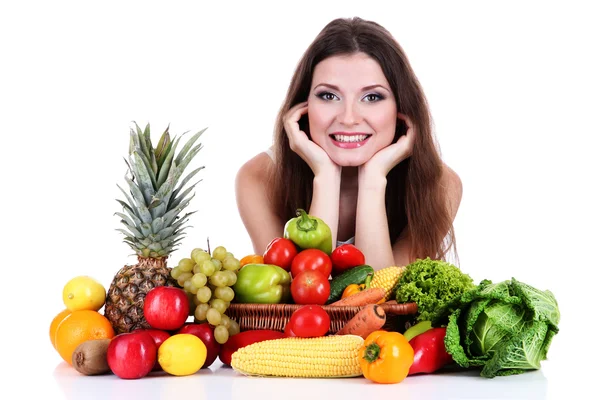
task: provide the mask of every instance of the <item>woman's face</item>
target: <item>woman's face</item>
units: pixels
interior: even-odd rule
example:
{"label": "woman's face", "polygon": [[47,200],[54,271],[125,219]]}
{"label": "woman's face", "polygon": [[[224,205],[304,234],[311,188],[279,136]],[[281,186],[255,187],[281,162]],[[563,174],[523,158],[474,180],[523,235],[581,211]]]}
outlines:
{"label": "woman's face", "polygon": [[333,162],[341,166],[360,166],[369,160],[375,153],[391,144],[394,138],[397,120],[397,107],[392,91],[378,62],[361,52],[353,55],[335,56],[326,59],[315,66],[308,102],[308,111],[309,127],[312,140],[327,152]]}

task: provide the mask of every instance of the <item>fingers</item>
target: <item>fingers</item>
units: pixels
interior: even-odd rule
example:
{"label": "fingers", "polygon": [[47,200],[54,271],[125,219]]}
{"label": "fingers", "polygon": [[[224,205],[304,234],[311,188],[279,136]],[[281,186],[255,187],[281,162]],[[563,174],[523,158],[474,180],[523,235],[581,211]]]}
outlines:
{"label": "fingers", "polygon": [[305,114],[308,110],[308,102],[303,102],[293,106],[285,115],[285,125],[292,125],[297,124],[303,114]]}
{"label": "fingers", "polygon": [[406,134],[407,138],[411,143],[414,142],[415,137],[415,133],[414,126],[412,121],[409,117],[404,114],[400,113],[398,113],[398,118],[404,121],[407,126],[407,130]]}
{"label": "fingers", "polygon": [[293,106],[286,114],[284,122],[284,126],[287,133],[291,148],[294,152],[297,145],[297,141],[306,138],[307,140],[305,133],[301,131],[298,122],[303,114],[307,113],[308,109],[308,102],[303,102]]}

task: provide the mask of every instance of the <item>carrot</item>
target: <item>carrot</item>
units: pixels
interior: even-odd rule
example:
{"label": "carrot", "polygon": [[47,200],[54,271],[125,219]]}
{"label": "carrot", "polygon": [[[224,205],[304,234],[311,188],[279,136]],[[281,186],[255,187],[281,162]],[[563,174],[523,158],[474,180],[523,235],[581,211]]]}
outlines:
{"label": "carrot", "polygon": [[382,288],[369,288],[341,299],[337,301],[330,304],[330,306],[364,306],[370,304],[376,304],[385,297],[385,290]]}
{"label": "carrot", "polygon": [[364,340],[371,333],[382,328],[386,321],[386,315],[382,307],[376,304],[372,304],[362,308],[354,317],[345,324],[343,328],[336,333],[336,335],[342,335],[351,334],[361,336]]}

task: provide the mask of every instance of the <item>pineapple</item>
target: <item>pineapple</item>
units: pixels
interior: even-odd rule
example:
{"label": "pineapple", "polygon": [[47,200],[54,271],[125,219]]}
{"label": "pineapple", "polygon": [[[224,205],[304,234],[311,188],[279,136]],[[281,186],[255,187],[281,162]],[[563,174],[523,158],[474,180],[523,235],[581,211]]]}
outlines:
{"label": "pineapple", "polygon": [[124,236],[124,240],[134,251],[139,262],[135,265],[126,265],[117,272],[107,292],[104,314],[110,321],[117,333],[127,333],[139,328],[151,328],[143,316],[143,307],[145,296],[155,286],[178,286],[177,281],[170,276],[171,268],[167,267],[167,258],[182,239],[184,225],[193,211],[180,216],[181,212],[188,206],[194,194],[189,195],[198,182],[184,190],[184,186],[204,167],[199,167],[191,172],[176,186],[186,167],[202,147],[201,143],[191,148],[206,128],[192,136],[176,156],[175,152],[181,137],[171,140],[168,126],[162,135],[155,150],[151,142],[149,124],[142,133],[136,122],[136,130],[130,129],[129,163],[126,159],[131,177],[125,177],[129,187],[129,194],[119,186],[126,200],[116,200],[122,205],[124,213],[116,212],[127,229],[118,229]]}

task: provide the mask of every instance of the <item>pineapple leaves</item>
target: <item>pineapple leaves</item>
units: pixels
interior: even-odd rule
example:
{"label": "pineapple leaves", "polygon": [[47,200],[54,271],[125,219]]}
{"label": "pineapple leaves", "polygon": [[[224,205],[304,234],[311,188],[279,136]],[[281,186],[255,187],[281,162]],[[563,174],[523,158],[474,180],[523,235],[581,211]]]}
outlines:
{"label": "pineapple leaves", "polygon": [[147,207],[146,207],[144,198],[139,188],[135,185],[131,179],[127,178],[125,180],[127,181],[136,204],[135,208],[138,212],[140,219],[144,222],[149,223],[152,221],[152,217]]}
{"label": "pineapple leaves", "polygon": [[117,199],[118,202],[127,210],[139,217],[139,215],[136,211],[135,206],[135,204],[130,196],[117,184],[117,186],[121,191],[127,199],[128,203],[125,203],[124,201]]}
{"label": "pineapple leaves", "polygon": [[178,177],[182,175],[184,170],[191,161],[196,155],[203,147],[203,144],[199,144],[193,148],[182,160],[183,161],[177,163],[177,168],[181,170],[180,171]]}
{"label": "pineapple leaves", "polygon": [[[197,212],[195,211],[187,213],[181,218],[181,219],[170,225],[176,230],[183,224],[188,221],[188,217],[193,214]],[[186,228],[181,228],[184,229]]]}
{"label": "pineapple leaves", "polygon": [[164,215],[165,212],[167,208],[166,204],[158,199],[154,199],[149,208],[150,211],[153,218],[156,220],[157,216]]}
{"label": "pineapple leaves", "polygon": [[186,204],[189,204],[190,200],[196,195],[194,194],[193,193],[190,197],[186,198],[185,197],[194,187],[197,184],[194,184],[172,202],[171,208],[176,207],[178,207],[181,203],[185,201]]}
{"label": "pineapple leaves", "polygon": [[162,230],[163,230],[165,224],[164,223],[165,221],[163,217],[161,217],[153,220],[151,225],[153,234],[154,233],[158,233]]}
{"label": "pineapple leaves", "polygon": [[153,195],[155,192],[153,181],[139,152],[134,150],[133,156],[134,162],[135,160],[133,171],[135,177],[138,181],[138,185],[139,189],[142,193],[145,201],[144,205],[150,205],[153,199]]}
{"label": "pineapple leaves", "polygon": [[189,216],[196,212],[189,212],[179,216],[195,196],[193,190],[202,179],[187,187],[191,181],[204,166],[197,168],[188,174],[180,181],[188,165],[203,147],[201,143],[195,144],[207,128],[202,129],[186,141],[182,149],[178,152],[178,146],[186,132],[182,135],[171,138],[168,125],[154,149],[150,134],[150,124],[146,124],[144,131],[134,120],[135,128],[130,128],[129,155],[124,160],[128,168],[125,178],[130,190],[117,185],[126,199],[116,199],[123,209],[116,213],[125,229],[116,229],[124,235],[124,241],[139,255],[168,255],[183,238]]}
{"label": "pineapple leaves", "polygon": [[[123,229],[118,229],[116,230],[122,233],[127,237],[131,237],[132,233],[133,235],[133,236],[139,239],[143,238],[143,237],[140,232],[134,228],[132,229],[129,230],[131,231],[127,231]],[[126,224],[125,224],[128,228],[133,228]],[[133,232],[133,231],[137,232],[137,234]]]}
{"label": "pineapple leaves", "polygon": [[158,166],[156,156],[153,147],[150,135],[150,126],[151,125],[147,124],[144,133],[144,137],[146,142],[147,152],[147,157],[149,158],[148,162],[149,166],[147,166],[149,171],[152,171],[151,175],[156,191],[156,180],[155,178],[158,171]]}
{"label": "pineapple leaves", "polygon": [[[143,133],[137,123],[133,122],[135,123],[138,139],[136,143],[138,145],[135,150],[140,149],[147,158],[148,159],[150,159],[150,153],[149,149],[151,148],[151,144],[149,145],[147,138],[145,134],[150,132],[149,131],[149,124],[147,124],[147,125],[144,132]],[[133,131],[132,134],[134,134]]]}
{"label": "pineapple leaves", "polygon": [[174,199],[178,194],[181,190],[187,183],[190,180],[201,170],[205,168],[204,166],[201,166],[188,174],[181,182],[177,189],[172,193],[171,199]]}
{"label": "pineapple leaves", "polygon": [[170,144],[170,139],[169,130],[170,124],[169,124],[163,133],[160,138],[157,146],[155,150],[155,155],[156,159],[160,161],[163,155],[167,153],[168,147],[169,142]]}
{"label": "pineapple leaves", "polygon": [[[152,166],[150,162],[144,154],[134,150],[133,156],[137,155],[142,162],[147,175],[151,182],[153,192],[157,191],[157,184],[154,171]],[[143,169],[136,157],[136,169]]]}
{"label": "pineapple leaves", "polygon": [[136,149],[141,148],[140,139],[140,137],[135,133],[133,129],[130,128],[130,145],[129,154],[132,154]]}
{"label": "pineapple leaves", "polygon": [[128,216],[122,213],[115,212],[117,213],[114,214],[122,218],[121,222],[133,227],[137,226],[136,225]]}
{"label": "pineapple leaves", "polygon": [[176,162],[177,165],[180,165],[190,149],[198,138],[205,132],[207,128],[205,128],[193,136],[192,136],[184,146],[178,155]]}
{"label": "pineapple leaves", "polygon": [[176,138],[172,146],[170,147],[165,159],[160,170],[158,178],[157,183],[158,188],[162,188],[162,187],[165,182],[171,175],[175,164],[173,161],[175,151],[180,139],[181,138]]}
{"label": "pineapple leaves", "polygon": [[165,223],[166,226],[170,226],[176,218],[179,213],[187,206],[187,204],[183,204],[176,208],[171,210],[164,215]]}
{"label": "pineapple leaves", "polygon": [[150,135],[150,126],[148,122],[143,133],[144,139],[146,144],[146,148],[147,152],[146,155],[150,158],[153,148]]}
{"label": "pineapple leaves", "polygon": [[142,231],[142,234],[146,237],[152,235],[152,228],[150,223],[143,223],[140,227]]}
{"label": "pineapple leaves", "polygon": [[168,238],[172,235],[175,230],[176,229],[172,227],[168,227],[157,233],[159,240],[164,240]]}
{"label": "pineapple leaves", "polygon": [[166,148],[160,153],[160,157],[158,153],[157,152],[157,157],[159,170],[161,170],[166,160],[166,158],[174,144],[168,137],[167,140],[169,140],[166,144]]}

